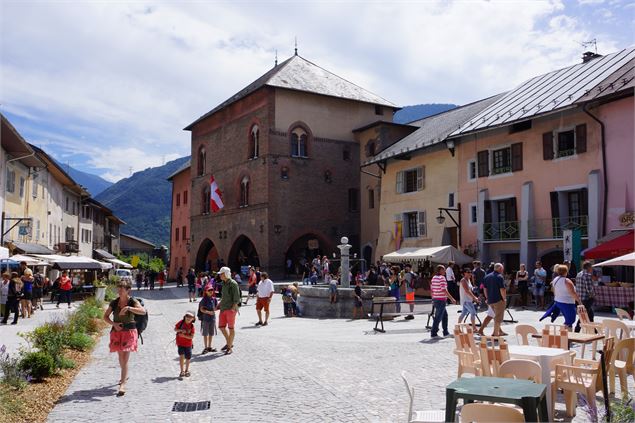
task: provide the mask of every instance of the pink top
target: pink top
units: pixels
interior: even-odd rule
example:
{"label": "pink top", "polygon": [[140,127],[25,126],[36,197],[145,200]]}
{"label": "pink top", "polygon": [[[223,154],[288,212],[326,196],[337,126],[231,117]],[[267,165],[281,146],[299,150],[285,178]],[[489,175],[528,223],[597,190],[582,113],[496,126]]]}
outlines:
{"label": "pink top", "polygon": [[447,287],[447,283],[446,278],[442,275],[435,275],[431,281],[431,291],[432,299],[445,300],[447,299],[446,291]]}

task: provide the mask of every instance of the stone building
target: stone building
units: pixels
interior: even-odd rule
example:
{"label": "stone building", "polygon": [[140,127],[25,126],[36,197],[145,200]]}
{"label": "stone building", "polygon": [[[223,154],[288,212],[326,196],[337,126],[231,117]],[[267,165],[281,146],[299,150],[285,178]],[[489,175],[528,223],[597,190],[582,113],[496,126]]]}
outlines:
{"label": "stone building", "polygon": [[[392,103],[326,70],[296,54],[272,69],[227,100],[185,128],[192,133],[190,262],[199,269],[216,268],[222,260],[236,271],[248,264],[259,265],[278,276],[284,272],[287,259],[292,260],[294,272],[298,264],[318,254],[333,254],[340,236],[347,235],[355,249],[359,249],[360,218],[359,169],[359,145],[352,131],[377,120],[391,121],[397,107]],[[210,181],[212,174],[222,193],[225,207],[217,213],[210,213]]]}
{"label": "stone building", "polygon": [[175,279],[180,268],[182,269],[185,275],[190,266],[189,253],[191,249],[189,228],[190,224],[190,187],[191,183],[190,174],[191,162],[189,160],[166,179],[172,183],[171,224],[171,233],[170,240],[168,276],[170,280]]}

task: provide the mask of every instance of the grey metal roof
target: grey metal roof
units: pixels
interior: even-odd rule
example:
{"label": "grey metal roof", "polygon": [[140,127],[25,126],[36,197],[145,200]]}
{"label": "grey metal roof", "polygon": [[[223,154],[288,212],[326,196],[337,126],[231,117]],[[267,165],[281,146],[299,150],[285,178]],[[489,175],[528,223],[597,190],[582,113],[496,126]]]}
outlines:
{"label": "grey metal roof", "polygon": [[465,125],[453,132],[450,136],[455,136],[499,126],[506,125],[536,116],[571,107],[588,91],[592,89],[626,64],[635,57],[635,47],[631,47],[621,51],[535,77],[523,83],[493,104],[475,116]]}
{"label": "grey metal roof", "polygon": [[465,105],[419,120],[412,122],[411,125],[419,126],[419,128],[396,143],[382,151],[369,160],[362,164],[365,165],[381,161],[403,154],[424,148],[444,141],[448,135],[474,116],[504,96],[506,94],[503,93]]}
{"label": "grey metal roof", "polygon": [[585,102],[597,99],[621,92],[635,87],[635,59],[631,59],[629,62],[605,79],[578,99],[577,103]]}
{"label": "grey metal roof", "polygon": [[120,238],[125,237],[126,237],[139,242],[142,243],[146,244],[153,247],[154,249],[156,246],[156,245],[149,241],[129,234],[120,233]]}
{"label": "grey metal roof", "polygon": [[354,84],[307,60],[300,56],[295,55],[271,69],[246,87],[186,127],[185,130],[190,130],[195,124],[231,104],[243,98],[264,86],[269,86],[307,92],[334,97],[397,108],[395,104]]}
{"label": "grey metal roof", "polygon": [[168,181],[172,180],[175,176],[187,169],[190,168],[191,164],[191,160],[192,159],[188,160],[180,167],[167,178]]}
{"label": "grey metal roof", "polygon": [[12,242],[16,249],[23,254],[44,254],[42,255],[54,254],[54,251],[45,246],[35,243]]}
{"label": "grey metal roof", "polygon": [[107,251],[103,249],[94,249],[93,252],[97,254],[100,257],[104,259],[115,259],[116,257]]}

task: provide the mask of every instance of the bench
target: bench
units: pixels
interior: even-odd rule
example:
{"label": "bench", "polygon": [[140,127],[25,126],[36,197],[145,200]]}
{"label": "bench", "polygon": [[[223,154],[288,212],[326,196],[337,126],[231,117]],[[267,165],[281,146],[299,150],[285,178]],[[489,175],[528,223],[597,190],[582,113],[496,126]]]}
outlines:
{"label": "bench", "polygon": [[[395,301],[394,297],[381,297],[377,298],[373,298],[372,308],[369,317],[375,319],[374,331],[384,333],[386,332],[384,326],[383,321],[395,318],[400,316],[419,315],[423,315],[430,314],[432,309],[432,302],[428,299],[408,301],[404,300]],[[411,311],[410,306],[413,305],[413,310]],[[405,307],[401,307],[402,303]]]}

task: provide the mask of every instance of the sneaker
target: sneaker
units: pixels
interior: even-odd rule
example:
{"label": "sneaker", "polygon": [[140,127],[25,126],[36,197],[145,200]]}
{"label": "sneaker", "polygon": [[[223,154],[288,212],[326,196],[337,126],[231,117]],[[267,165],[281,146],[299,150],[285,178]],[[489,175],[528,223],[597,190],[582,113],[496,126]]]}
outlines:
{"label": "sneaker", "polygon": [[59,304],[57,304],[56,307],[59,308]]}
{"label": "sneaker", "polygon": [[437,334],[433,334],[435,335],[431,335],[431,338],[439,338],[439,335]]}
{"label": "sneaker", "polygon": [[11,323],[11,325],[15,325],[18,323],[16,322],[15,321]]}
{"label": "sneaker", "polygon": [[446,332],[442,334],[444,335],[442,336],[446,337],[450,335],[450,333],[448,332]]}

